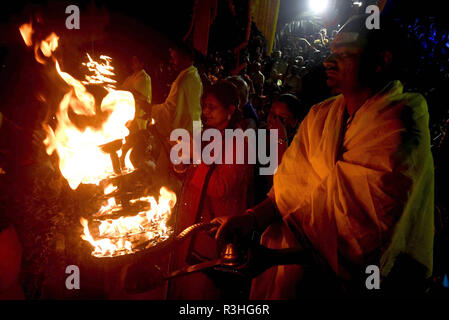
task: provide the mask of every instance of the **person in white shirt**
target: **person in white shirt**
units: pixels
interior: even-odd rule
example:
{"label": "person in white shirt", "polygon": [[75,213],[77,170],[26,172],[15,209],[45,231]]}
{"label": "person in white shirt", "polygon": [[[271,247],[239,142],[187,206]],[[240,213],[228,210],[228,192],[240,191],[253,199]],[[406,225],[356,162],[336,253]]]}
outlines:
{"label": "person in white shirt", "polygon": [[200,121],[201,113],[201,108],[200,101],[202,93],[202,83],[197,69],[193,64],[193,52],[185,45],[181,44],[170,49],[171,61],[176,69],[179,73],[175,81],[172,83],[169,95],[163,103],[152,105],[151,115],[155,122],[158,133],[164,138],[168,138],[172,130],[179,128],[183,128],[192,133],[193,127],[193,121]]}
{"label": "person in white shirt", "polygon": [[143,118],[145,113],[144,111],[145,105],[151,103],[152,95],[151,78],[146,72],[144,68],[142,63],[136,55],[132,57],[131,65],[133,73],[125,80],[122,87],[124,90],[128,90],[132,92],[134,96],[136,103],[136,110],[135,123],[138,130],[142,130],[146,129],[147,119]]}
{"label": "person in white shirt", "polygon": [[203,88],[200,76],[197,69],[193,64],[193,51],[186,45],[181,43],[170,49],[171,62],[175,70],[180,72],[172,84],[169,94],[165,101],[160,104],[152,104],[147,111],[147,117],[154,118],[154,125],[152,131],[156,133],[162,145],[162,149],[156,162],[159,174],[158,176],[161,183],[166,184],[174,183],[171,186],[174,191],[179,185],[178,177],[173,179],[170,159],[169,155],[172,144],[170,141],[170,134],[174,129],[183,128],[190,132],[191,137],[193,132],[193,121],[201,122],[201,104],[200,104]]}

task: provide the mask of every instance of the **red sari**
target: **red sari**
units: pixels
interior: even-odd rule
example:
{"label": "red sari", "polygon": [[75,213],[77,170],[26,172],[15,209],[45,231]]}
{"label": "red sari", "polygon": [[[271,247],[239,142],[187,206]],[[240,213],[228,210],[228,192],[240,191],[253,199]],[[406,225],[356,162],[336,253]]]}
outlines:
{"label": "red sari", "polygon": [[[253,180],[254,166],[247,164],[226,164],[221,164],[206,165],[203,161],[200,165],[191,165],[186,174],[179,203],[176,232],[180,232],[191,225],[200,222],[207,222],[217,217],[242,214],[253,203]],[[200,272],[172,280],[170,284],[168,299],[220,299],[220,290],[206,274]],[[198,262],[217,258],[218,254],[214,237],[204,232],[201,232],[184,242],[172,256],[172,271]],[[235,157],[236,149],[233,145]]]}

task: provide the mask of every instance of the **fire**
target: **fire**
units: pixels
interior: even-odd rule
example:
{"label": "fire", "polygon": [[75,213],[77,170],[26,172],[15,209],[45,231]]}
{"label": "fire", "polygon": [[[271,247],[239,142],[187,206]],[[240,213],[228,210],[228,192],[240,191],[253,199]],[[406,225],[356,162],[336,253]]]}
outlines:
{"label": "fire", "polygon": [[[68,73],[62,70],[59,62],[53,55],[58,46],[59,38],[55,33],[51,33],[48,37],[40,41],[35,41],[34,46],[35,59],[42,64],[53,61],[58,75],[68,85],[69,89],[60,102],[56,115],[56,128],[43,124],[47,136],[43,142],[49,155],[55,152],[59,155],[59,169],[74,191],[81,184],[97,184],[110,178],[121,180],[121,176],[135,170],[130,160],[131,148],[125,155],[124,164],[117,163],[122,154],[120,140],[124,141],[129,134],[127,124],[135,118],[135,102],[131,91],[116,90],[112,62],[112,58],[102,55],[98,63],[87,53],[87,62],[82,63],[92,75],[86,75],[84,81],[78,80]],[[109,182],[104,189],[105,203],[92,218],[90,230],[88,219],[80,218],[84,231],[81,238],[89,242],[94,248],[92,254],[96,256],[112,256],[126,254],[137,251],[143,246],[148,246],[168,238],[172,231],[166,225],[176,201],[176,194],[162,186],[157,202],[154,197],[144,196],[129,200],[127,191],[119,191],[120,182],[115,185]],[[33,28],[31,22],[22,25],[19,30],[28,48],[33,46]],[[105,89],[106,94],[98,108],[94,97],[84,85],[98,85]],[[71,112],[75,117],[81,116],[89,123],[82,128],[71,120]],[[127,193],[125,198],[120,196]],[[121,217],[116,216],[124,212]]]}
{"label": "fire", "polygon": [[127,153],[125,157],[125,167],[130,169],[133,170],[134,170],[134,167],[130,159],[130,155],[132,150],[131,148]]}
{"label": "fire", "polygon": [[89,71],[93,72],[95,74],[92,76],[86,76],[86,81],[83,81],[84,84],[102,84],[106,82],[105,89],[114,89],[116,81],[109,77],[116,75],[111,71],[115,70],[111,64],[111,58],[102,54],[99,59],[104,61],[104,63],[99,63],[95,61],[91,58],[89,54],[87,55],[89,62],[82,64],[88,67]]}
{"label": "fire", "polygon": [[108,184],[106,188],[104,190],[104,194],[107,195],[115,191],[116,189],[117,191],[117,187],[112,184]]}
{"label": "fire", "polygon": [[27,46],[31,46],[32,44],[32,37],[33,31],[31,23],[26,23],[21,26],[20,26],[19,30],[23,38],[25,43]]}
{"label": "fire", "polygon": [[42,53],[47,57],[51,57],[53,52],[55,51],[58,46],[58,42],[59,38],[55,33],[51,33],[44,41],[41,42],[40,47]]}
{"label": "fire", "polygon": [[[45,60],[40,57],[39,49],[43,55],[47,57],[51,57],[53,52],[55,51],[58,46],[59,37],[55,33],[51,33],[46,39],[35,44],[34,50],[36,59],[40,64],[45,64]],[[32,38],[34,31],[32,27],[32,22],[26,23],[20,26],[19,30],[23,38],[26,45],[31,47],[33,43]]]}
{"label": "fire", "polygon": [[[101,150],[100,146],[115,140],[123,140],[129,133],[126,124],[135,118],[135,104],[132,92],[113,89],[114,80],[110,77],[114,75],[110,57],[104,56],[99,57],[105,63],[98,63],[87,55],[89,61],[83,64],[95,75],[91,76],[86,75],[86,81],[81,82],[62,70],[57,59],[53,57],[57,72],[61,78],[70,88],[61,101],[56,115],[57,123],[55,130],[45,124],[44,128],[47,134],[44,144],[49,155],[56,151],[59,157],[59,167],[62,174],[66,179],[72,189],[76,189],[80,183],[98,185],[100,181],[114,174],[112,163],[109,155]],[[103,84],[103,88],[108,92],[101,102],[100,112],[108,118],[98,127],[88,126],[83,129],[78,128],[69,117],[70,109],[77,115],[96,117],[96,107],[95,97],[88,92],[83,84]],[[39,51],[46,57],[52,57],[53,52],[57,49],[59,38],[55,33],[51,33],[46,39],[35,43],[35,57],[38,62],[45,63]],[[32,38],[33,30],[31,22],[21,25],[19,30],[27,46],[33,46]],[[134,168],[124,168],[130,170]]]}
{"label": "fire", "polygon": [[[84,228],[84,232],[81,236],[82,239],[87,241],[94,247],[93,255],[102,257],[121,255],[137,251],[139,246],[147,246],[160,241],[166,240],[171,235],[171,230],[167,228],[166,223],[176,202],[176,195],[162,186],[157,203],[154,197],[149,196],[131,200],[131,203],[143,202],[148,205],[136,215],[103,220],[95,220],[100,224],[94,229],[96,237],[92,236],[87,219],[81,218],[80,222]],[[101,208],[98,214],[103,215],[107,212],[120,209],[120,205],[117,205],[114,201]]]}
{"label": "fire", "polygon": [[56,151],[59,157],[59,166],[60,170],[72,189],[76,189],[80,183],[98,185],[100,181],[114,174],[112,163],[109,155],[101,150],[100,146],[115,140],[122,140],[130,133],[125,124],[134,119],[135,109],[133,94],[127,91],[121,91],[108,88],[109,93],[103,98],[100,109],[104,113],[109,114],[107,120],[103,122],[100,128],[87,127],[81,131],[69,118],[69,110],[73,110],[78,115],[95,116],[95,99],[86,89],[82,83],[60,69],[59,65],[56,61],[56,68],[61,78],[72,88],[61,101],[56,117],[57,125],[54,131],[49,125],[44,126],[47,136],[44,142],[46,150],[49,155]]}

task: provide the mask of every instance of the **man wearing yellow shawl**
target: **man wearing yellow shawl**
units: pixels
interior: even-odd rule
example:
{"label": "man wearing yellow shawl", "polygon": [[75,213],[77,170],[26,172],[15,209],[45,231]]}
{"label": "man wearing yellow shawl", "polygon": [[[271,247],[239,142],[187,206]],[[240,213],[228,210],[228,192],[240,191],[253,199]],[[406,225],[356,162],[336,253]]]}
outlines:
{"label": "man wearing yellow shawl", "polygon": [[[368,30],[365,26],[366,16],[358,16],[350,19],[341,29],[331,45],[331,54],[324,63],[328,78],[327,83],[338,95],[313,106],[301,125],[292,143],[285,153],[274,177],[274,184],[265,201],[241,215],[230,218],[223,222],[216,236],[219,241],[226,241],[234,234],[249,235],[254,228],[263,232],[261,243],[272,248],[298,248],[311,251],[320,265],[325,265],[346,291],[351,285],[353,292],[367,292],[365,280],[369,275],[365,273],[367,266],[374,265],[380,269],[380,289],[390,288],[392,292],[397,292],[403,284],[416,283],[409,287],[419,291],[420,280],[430,277],[432,270],[434,226],[433,210],[434,194],[434,169],[430,147],[429,118],[426,101],[419,93],[404,93],[401,82],[393,79],[394,56],[385,35],[389,31],[383,24],[380,30]],[[297,298],[305,277],[304,266],[293,265],[272,267],[253,280],[251,299],[286,299]],[[391,274],[398,275],[412,274],[414,278],[392,282]]]}

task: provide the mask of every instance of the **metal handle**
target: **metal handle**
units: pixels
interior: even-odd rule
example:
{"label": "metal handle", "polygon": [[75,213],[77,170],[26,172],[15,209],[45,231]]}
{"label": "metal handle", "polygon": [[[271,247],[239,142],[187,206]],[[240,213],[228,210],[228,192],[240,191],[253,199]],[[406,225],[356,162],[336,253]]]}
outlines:
{"label": "metal handle", "polygon": [[209,230],[214,227],[219,226],[219,224],[214,222],[202,222],[190,226],[185,229],[176,236],[174,240],[178,242],[178,241],[182,241],[186,238],[193,234],[197,233],[197,232]]}

